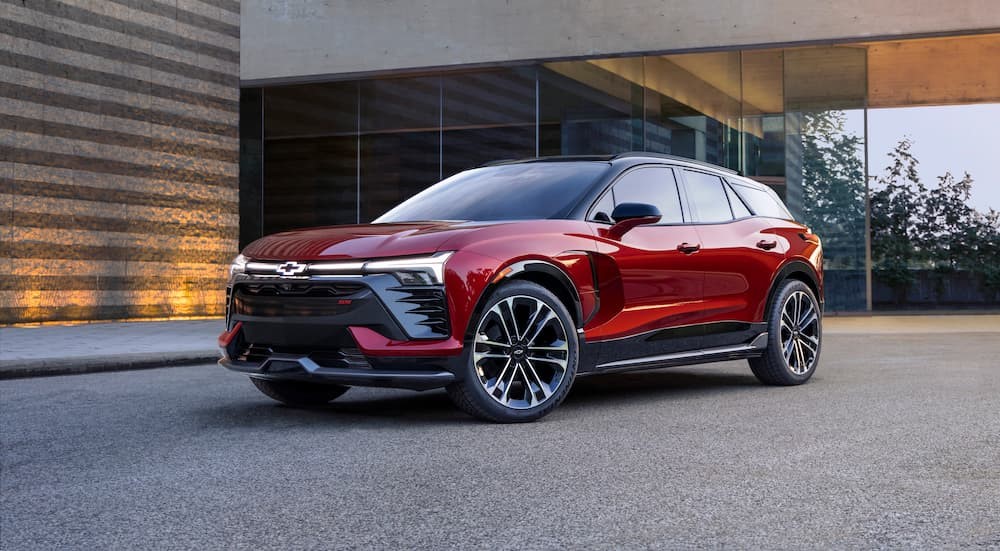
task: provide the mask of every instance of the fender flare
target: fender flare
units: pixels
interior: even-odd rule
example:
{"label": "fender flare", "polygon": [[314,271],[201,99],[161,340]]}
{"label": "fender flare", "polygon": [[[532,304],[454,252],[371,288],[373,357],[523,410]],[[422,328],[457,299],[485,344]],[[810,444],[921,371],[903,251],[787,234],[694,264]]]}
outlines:
{"label": "fender flare", "polygon": [[577,329],[581,328],[584,321],[579,293],[574,283],[566,272],[550,261],[537,259],[529,259],[512,263],[497,270],[494,278],[483,290],[473,310],[464,337],[469,338],[473,330],[473,326],[481,313],[485,301],[503,282],[521,277],[526,274],[539,273],[554,278],[569,296],[572,300],[572,304],[566,305],[569,310]]}
{"label": "fender flare", "polygon": [[764,306],[764,315],[766,316],[768,309],[780,283],[787,279],[793,274],[803,274],[808,279],[807,283],[812,289],[816,295],[822,309],[825,303],[824,296],[820,291],[819,278],[814,268],[807,262],[800,260],[791,260],[781,267],[772,279],[771,285]]}

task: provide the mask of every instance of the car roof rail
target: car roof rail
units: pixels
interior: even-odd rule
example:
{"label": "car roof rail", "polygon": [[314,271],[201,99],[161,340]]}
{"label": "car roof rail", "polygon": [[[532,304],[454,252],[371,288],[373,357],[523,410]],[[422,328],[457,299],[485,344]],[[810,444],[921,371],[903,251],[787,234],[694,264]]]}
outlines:
{"label": "car roof rail", "polygon": [[676,155],[650,152],[636,151],[622,153],[614,156],[613,159],[636,158],[651,158],[674,161],[701,166],[721,171],[730,174],[743,176],[740,172],[726,167],[707,162]]}
{"label": "car roof rail", "polygon": [[564,155],[560,156],[548,156],[513,159],[504,159],[487,162],[477,166],[480,167],[486,167],[512,164],[542,162],[561,162],[584,161],[595,161],[608,162],[614,159],[615,155]]}
{"label": "car roof rail", "polygon": [[668,154],[638,151],[632,151],[611,155],[574,155],[552,156],[516,159],[507,159],[497,160],[481,164],[479,167],[497,166],[511,164],[541,162],[599,161],[608,162],[619,159],[636,158],[649,158],[673,161],[709,168],[730,174],[742,176],[741,172],[722,166],[681,156]]}

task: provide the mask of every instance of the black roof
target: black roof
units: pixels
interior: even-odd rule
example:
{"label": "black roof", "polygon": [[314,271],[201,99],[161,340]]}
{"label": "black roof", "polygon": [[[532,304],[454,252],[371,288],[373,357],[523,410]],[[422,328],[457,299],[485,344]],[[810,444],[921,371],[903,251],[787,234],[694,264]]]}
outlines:
{"label": "black roof", "polygon": [[644,158],[673,161],[693,165],[698,165],[731,174],[738,175],[737,171],[721,166],[706,162],[679,156],[659,153],[635,151],[611,155],[576,155],[554,156],[519,159],[500,160],[487,163],[480,166],[493,166],[522,163],[545,162],[595,161],[609,162],[621,159],[631,159]]}

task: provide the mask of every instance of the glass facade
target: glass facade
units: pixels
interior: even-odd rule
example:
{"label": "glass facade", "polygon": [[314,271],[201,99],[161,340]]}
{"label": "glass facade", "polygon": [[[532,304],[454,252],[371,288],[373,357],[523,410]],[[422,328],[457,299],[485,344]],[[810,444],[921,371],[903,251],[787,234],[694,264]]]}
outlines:
{"label": "glass facade", "polygon": [[[973,75],[1000,74],[996,51],[1000,37],[988,35],[945,39],[562,61],[510,67],[244,90],[244,112],[259,108],[258,124],[241,126],[241,196],[249,198],[241,214],[241,239],[296,227],[368,222],[435,182],[488,161],[539,156],[601,154],[637,151],[669,153],[730,167],[773,187],[795,216],[823,236],[829,311],[1000,307],[999,185],[988,171],[971,180],[962,175],[976,165],[975,146],[987,143],[970,132],[947,138],[933,131],[937,105],[975,105],[975,109],[1000,109],[1000,78]],[[949,158],[941,174],[917,174],[906,143],[929,159]],[[961,73],[954,68],[956,56],[978,72]],[[965,113],[960,120],[975,120],[976,114]]]}

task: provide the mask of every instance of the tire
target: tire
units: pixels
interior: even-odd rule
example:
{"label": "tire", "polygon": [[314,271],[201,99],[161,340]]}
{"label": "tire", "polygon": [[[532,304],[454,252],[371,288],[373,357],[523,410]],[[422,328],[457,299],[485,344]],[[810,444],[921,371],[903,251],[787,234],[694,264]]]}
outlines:
{"label": "tire", "polygon": [[477,418],[498,423],[514,423],[534,421],[548,414],[560,404],[569,392],[576,374],[579,352],[579,343],[575,327],[566,306],[546,288],[528,281],[511,281],[500,286],[488,297],[481,312],[470,323],[473,338],[467,343],[462,378],[446,387],[447,393],[458,408]]}
{"label": "tire", "polygon": [[808,285],[798,280],[790,279],[781,283],[768,308],[768,338],[767,347],[763,355],[749,360],[750,367],[757,379],[764,384],[786,386],[803,384],[810,379],[818,365],[822,344],[822,313],[816,297]]}
{"label": "tire", "polygon": [[288,406],[301,408],[325,405],[343,394],[350,388],[342,385],[312,383],[297,381],[282,381],[261,379],[251,377],[251,382],[264,394],[271,398]]}

